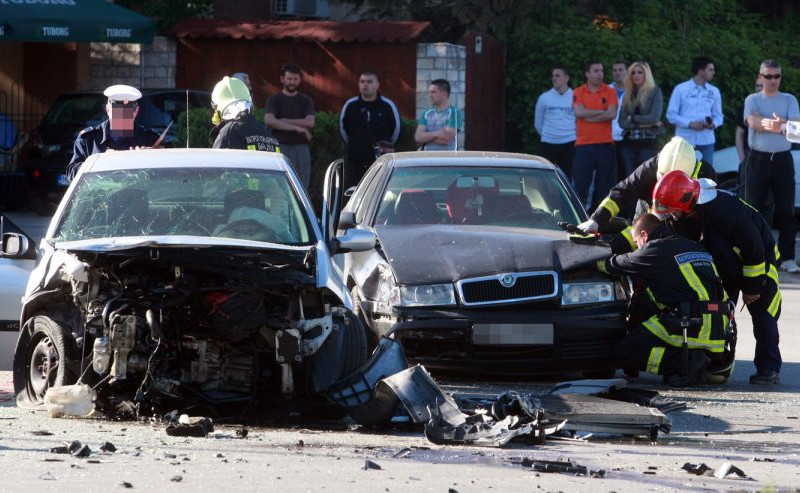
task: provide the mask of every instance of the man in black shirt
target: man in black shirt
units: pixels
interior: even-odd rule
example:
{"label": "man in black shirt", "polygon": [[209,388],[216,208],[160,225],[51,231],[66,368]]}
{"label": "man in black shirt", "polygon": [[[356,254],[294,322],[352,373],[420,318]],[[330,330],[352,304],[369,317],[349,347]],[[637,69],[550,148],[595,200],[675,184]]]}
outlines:
{"label": "man in black shirt", "polygon": [[344,169],[344,189],[357,185],[366,170],[375,159],[377,152],[375,148],[381,140],[395,146],[401,130],[401,120],[395,104],[378,92],[380,85],[377,74],[365,70],[359,77],[359,96],[349,99],[342,108],[340,118],[340,133],[347,147],[347,158]]}

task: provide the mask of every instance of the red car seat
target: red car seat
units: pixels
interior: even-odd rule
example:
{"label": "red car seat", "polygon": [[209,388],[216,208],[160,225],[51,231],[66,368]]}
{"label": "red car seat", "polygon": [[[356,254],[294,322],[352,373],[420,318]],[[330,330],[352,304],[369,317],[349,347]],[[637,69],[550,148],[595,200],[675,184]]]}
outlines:
{"label": "red car seat", "polygon": [[499,186],[494,177],[488,176],[473,177],[469,176],[461,176],[448,186],[446,193],[446,201],[448,214],[452,224],[479,224],[484,222],[484,217],[499,194]]}

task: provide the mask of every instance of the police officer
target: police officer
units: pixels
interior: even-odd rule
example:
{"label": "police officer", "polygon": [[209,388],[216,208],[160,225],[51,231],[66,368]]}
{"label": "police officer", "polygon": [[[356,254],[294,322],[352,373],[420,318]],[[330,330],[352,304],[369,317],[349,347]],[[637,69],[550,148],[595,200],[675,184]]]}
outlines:
{"label": "police officer", "polygon": [[[601,202],[588,221],[577,226],[586,233],[602,231],[613,217],[617,216],[620,211],[635,206],[637,200],[643,201],[650,205],[653,190],[658,179],[669,171],[680,170],[695,178],[700,177],[714,179],[716,175],[712,166],[705,162],[697,160],[694,148],[687,141],[680,137],[675,137],[666,144],[658,155],[644,162],[635,169],[633,173],[614,186],[607,197]],[[623,230],[622,235],[627,241],[620,244],[612,243],[615,252],[621,252],[634,250],[636,245],[632,238],[630,228]]]}
{"label": "police officer", "polygon": [[750,377],[750,384],[769,384],[780,383],[779,375],[782,361],[779,346],[779,334],[777,322],[781,309],[781,296],[778,284],[777,266],[780,257],[769,226],[757,210],[733,194],[724,190],[717,190],[713,181],[692,179],[681,171],[672,171],[662,178],[653,190],[653,211],[661,218],[667,218],[678,226],[685,222],[694,222],[698,224],[703,244],[713,256],[728,294],[736,301],[741,290],[743,299],[751,315],[756,345],[754,362],[757,372]]}
{"label": "police officer", "polygon": [[67,173],[71,180],[77,173],[81,165],[90,155],[108,150],[125,150],[152,147],[159,138],[158,132],[138,124],[134,122],[139,112],[138,101],[142,95],[138,89],[127,85],[114,85],[107,88],[103,93],[108,99],[105,109],[109,119],[96,126],[86,128],[80,132],[74,144],[73,156],[68,166]]}
{"label": "police officer", "polygon": [[708,370],[716,383],[724,382],[730,374],[734,357],[735,339],[729,336],[730,307],[711,255],[698,243],[678,235],[651,213],[639,215],[633,226],[631,235],[639,248],[634,252],[613,256],[609,259],[598,262],[599,270],[614,275],[630,275],[641,284],[631,304],[629,324],[632,328],[618,344],[615,352],[618,365],[628,373],[639,370],[664,376],[664,380],[677,387],[706,381]]}
{"label": "police officer", "polygon": [[216,84],[212,92],[212,106],[214,110],[212,121],[215,125],[211,130],[210,137],[213,141],[213,147],[276,152],[280,152],[279,142],[263,124],[256,120],[252,113],[252,104],[251,95],[242,79],[226,77]]}

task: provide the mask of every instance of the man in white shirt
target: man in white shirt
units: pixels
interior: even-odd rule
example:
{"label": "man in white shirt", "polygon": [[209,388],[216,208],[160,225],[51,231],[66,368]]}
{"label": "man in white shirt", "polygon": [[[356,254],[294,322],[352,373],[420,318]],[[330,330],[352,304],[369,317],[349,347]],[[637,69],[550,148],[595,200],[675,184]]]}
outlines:
{"label": "man in white shirt", "polygon": [[683,138],[695,147],[702,155],[702,159],[713,165],[713,159],[715,139],[714,129],[721,126],[723,122],[721,95],[719,90],[709,83],[715,74],[715,67],[713,62],[709,57],[701,56],[693,59],[692,64],[693,77],[675,87],[670,98],[667,110],[667,120],[676,127],[675,135]]}
{"label": "man in white shirt", "polygon": [[576,135],[576,122],[572,106],[573,100],[573,92],[569,85],[570,76],[567,69],[563,67],[555,67],[552,71],[552,88],[539,96],[535,108],[534,128],[541,137],[541,143],[539,149],[539,155],[559,166],[569,178],[571,178],[573,157]]}

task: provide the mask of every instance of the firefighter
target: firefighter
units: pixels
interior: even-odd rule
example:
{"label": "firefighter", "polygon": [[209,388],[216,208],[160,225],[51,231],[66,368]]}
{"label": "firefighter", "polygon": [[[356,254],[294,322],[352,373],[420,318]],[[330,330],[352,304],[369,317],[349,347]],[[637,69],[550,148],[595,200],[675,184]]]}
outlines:
{"label": "firefighter", "polygon": [[632,228],[632,236],[638,247],[634,252],[614,256],[598,263],[598,270],[614,275],[631,275],[637,287],[629,312],[629,332],[617,345],[615,353],[617,365],[630,374],[639,370],[663,376],[665,381],[674,386],[683,386],[707,381],[717,383],[726,381],[732,368],[735,346],[735,331],[731,323],[731,307],[720,280],[712,257],[700,244],[677,234],[652,214],[644,213],[638,217]]}
{"label": "firefighter", "polygon": [[210,134],[214,148],[224,148],[276,152],[280,152],[279,142],[272,134],[269,129],[256,119],[252,114],[252,104],[251,95],[246,85],[242,80],[225,76],[221,81],[216,84],[212,92],[212,105],[214,112],[212,118],[213,127]]}
{"label": "firefighter", "polygon": [[780,380],[781,359],[777,321],[781,310],[781,296],[778,284],[777,266],[780,258],[770,227],[757,210],[733,194],[724,190],[717,190],[713,181],[692,179],[681,171],[674,171],[665,175],[656,186],[653,192],[653,211],[660,218],[669,220],[677,226],[689,222],[695,223],[702,236],[702,243],[713,256],[726,290],[733,300],[737,300],[741,290],[743,300],[751,314],[756,345],[754,362],[757,372],[750,377],[750,384],[777,384]]}
{"label": "firefighter", "polygon": [[[649,205],[651,200],[653,188],[660,177],[672,170],[681,170],[695,178],[702,177],[714,179],[715,175],[713,167],[705,162],[697,160],[694,147],[681,137],[674,137],[662,149],[658,155],[640,164],[631,174],[613,187],[606,198],[602,201],[588,220],[577,227],[589,234],[604,230],[611,219],[619,214],[620,210],[624,210],[635,206],[638,201],[644,201]],[[626,228],[621,234],[626,241],[620,242],[612,242],[612,248],[616,254],[637,249],[632,237],[630,228]]]}

